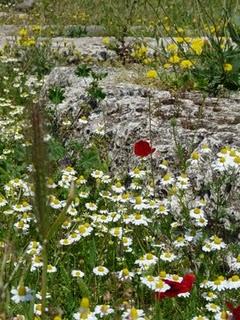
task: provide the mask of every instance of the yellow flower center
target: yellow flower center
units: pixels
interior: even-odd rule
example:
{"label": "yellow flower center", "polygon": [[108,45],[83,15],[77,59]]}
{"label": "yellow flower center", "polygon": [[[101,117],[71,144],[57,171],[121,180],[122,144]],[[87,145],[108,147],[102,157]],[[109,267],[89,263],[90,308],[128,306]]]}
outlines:
{"label": "yellow flower center", "polygon": [[150,253],[149,252],[146,256],[147,261],[148,260],[152,260],[153,259],[153,255]]}
{"label": "yellow flower center", "polygon": [[222,281],[220,279],[216,279],[215,281],[214,279],[214,284],[217,285],[221,285]]}
{"label": "yellow flower center", "polygon": [[164,175],[163,180],[165,181],[169,181],[171,178],[172,177],[170,173],[166,173],[168,174]]}
{"label": "yellow flower center", "polygon": [[126,268],[125,267],[122,271],[122,272],[124,276],[128,276],[129,274],[129,270]]}
{"label": "yellow flower center", "polygon": [[129,198],[129,194],[127,193],[126,193],[122,195],[122,199],[126,200],[127,199]]}
{"label": "yellow flower center", "polygon": [[121,182],[118,182],[114,185],[118,188],[121,188],[122,186]]}
{"label": "yellow flower center", "polygon": [[136,310],[133,306],[133,308],[131,308],[130,313],[130,317],[132,318],[129,318],[133,320],[137,319],[138,315],[138,313],[137,308]]}
{"label": "yellow flower center", "polygon": [[140,220],[142,217],[143,216],[139,213],[136,213],[134,217],[135,217],[136,220]]}
{"label": "yellow flower center", "polygon": [[237,164],[240,164],[240,156],[235,156],[234,158],[234,162]]}
{"label": "yellow flower center", "polygon": [[71,234],[71,237],[75,239],[76,237],[77,239],[77,234],[75,232]]}
{"label": "yellow flower center", "polygon": [[99,272],[104,272],[105,268],[103,266],[99,266],[98,269]]}
{"label": "yellow flower center", "polygon": [[154,277],[150,275],[148,277],[147,275],[147,279],[149,282],[153,282],[154,281]]}
{"label": "yellow flower center", "polygon": [[115,228],[114,230],[114,234],[115,236],[119,236],[120,234],[120,228]]}
{"label": "yellow flower center", "polygon": [[38,243],[35,241],[33,241],[32,244],[32,248],[36,249],[38,247]]}
{"label": "yellow flower center", "polygon": [[194,160],[199,160],[200,158],[200,156],[198,152],[194,152],[191,154],[191,158]]}
{"label": "yellow flower center", "polygon": [[34,257],[34,262],[36,263],[40,263],[41,261],[41,257],[37,256]]}
{"label": "yellow flower center", "polygon": [[200,214],[201,212],[202,211],[198,208],[195,208],[194,211],[195,214]]}
{"label": "yellow flower center", "polygon": [[182,242],[184,239],[184,237],[180,236],[176,239],[178,243],[179,242]]}
{"label": "yellow flower center", "polygon": [[157,288],[163,288],[164,284],[165,283],[161,280],[159,280],[156,285]]}
{"label": "yellow flower center", "polygon": [[170,258],[172,255],[172,253],[171,252],[168,252],[164,253],[164,254],[166,258]]}
{"label": "yellow flower center", "polygon": [[221,244],[222,243],[222,239],[216,236],[214,238],[214,243],[217,244]]}
{"label": "yellow flower center", "polygon": [[165,278],[166,276],[166,272],[164,271],[160,271],[159,275],[161,278]]}
{"label": "yellow flower center", "polygon": [[135,203],[137,204],[141,204],[142,203],[142,199],[141,196],[137,196],[135,199]]}
{"label": "yellow flower center", "polygon": [[78,227],[78,231],[83,234],[84,233],[86,232],[86,228],[85,225],[81,225]]}
{"label": "yellow flower center", "polygon": [[233,275],[231,279],[232,279],[232,281],[236,282],[240,280],[239,276],[237,275]]}
{"label": "yellow flower center", "polygon": [[108,312],[109,306],[107,305],[102,305],[101,308],[101,312],[106,313]]}
{"label": "yellow flower center", "polygon": [[25,296],[26,294],[26,290],[24,286],[19,286],[18,291],[18,295],[21,296]]}
{"label": "yellow flower center", "polygon": [[134,174],[139,174],[140,173],[140,169],[138,168],[136,168],[133,170]]}

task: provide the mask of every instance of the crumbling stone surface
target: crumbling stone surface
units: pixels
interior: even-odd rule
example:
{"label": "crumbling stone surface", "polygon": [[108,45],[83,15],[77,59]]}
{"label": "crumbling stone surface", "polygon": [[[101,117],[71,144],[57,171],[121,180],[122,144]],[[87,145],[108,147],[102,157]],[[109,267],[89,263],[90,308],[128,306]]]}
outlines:
{"label": "crumbling stone surface", "polygon": [[[52,105],[48,100],[48,108],[51,108],[60,127],[64,125],[65,119],[72,119],[67,140],[74,137],[83,143],[88,145],[94,135],[101,129],[104,133],[109,142],[109,153],[112,168],[117,172],[125,171],[138,161],[133,155],[133,144],[140,139],[152,139],[152,145],[158,150],[153,154],[156,167],[163,158],[173,159],[176,149],[176,145],[173,133],[173,118],[176,125],[177,139],[184,145],[186,152],[190,152],[201,144],[206,143],[213,147],[219,148],[220,146],[228,144],[240,147],[240,95],[222,98],[206,98],[199,92],[187,92],[173,96],[170,92],[156,89],[152,89],[131,83],[131,75],[134,71],[110,68],[103,70],[108,72],[108,76],[99,83],[106,94],[106,98],[98,105],[92,106],[87,124],[83,124],[78,120],[84,113],[86,103],[89,102],[86,90],[91,82],[91,78],[80,78],[75,75],[73,67],[61,67],[53,70],[46,79],[42,94],[46,98],[50,87],[57,86],[64,88],[65,99],[59,105]],[[121,72],[127,72],[129,81],[120,82]]]}

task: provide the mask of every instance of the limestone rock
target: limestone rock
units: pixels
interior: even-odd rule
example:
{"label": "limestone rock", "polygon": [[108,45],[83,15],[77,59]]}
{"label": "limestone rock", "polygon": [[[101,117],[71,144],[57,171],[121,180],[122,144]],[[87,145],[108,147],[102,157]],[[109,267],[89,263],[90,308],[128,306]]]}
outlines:
{"label": "limestone rock", "polygon": [[[108,72],[108,76],[99,83],[107,95],[100,105],[91,110],[88,123],[84,125],[78,121],[80,116],[84,114],[84,107],[88,100],[86,90],[91,82],[90,78],[78,78],[74,73],[75,68],[61,67],[53,70],[47,78],[42,94],[46,97],[49,88],[53,86],[62,86],[65,91],[65,100],[57,106],[51,106],[60,128],[65,118],[71,119],[72,124],[67,137],[68,140],[73,137],[88,145],[92,136],[96,134],[101,126],[109,143],[109,154],[114,172],[126,171],[139,160],[133,154],[133,145],[138,139],[150,139],[150,125],[152,144],[158,150],[153,154],[156,167],[163,158],[173,160],[176,150],[176,145],[173,134],[172,118],[176,123],[177,140],[183,144],[186,154],[196,148],[203,142],[217,148],[227,144],[240,146],[240,97],[236,96],[232,98],[204,98],[202,94],[197,92],[182,93],[174,97],[170,92],[156,89],[151,89],[131,83],[131,71],[127,70],[129,81],[119,82],[119,75],[124,70],[111,68],[103,70]],[[149,106],[149,95],[150,97],[150,109]]]}
{"label": "limestone rock", "polygon": [[15,6],[16,9],[19,10],[27,10],[32,8],[36,2],[36,0],[24,0],[22,1]]}

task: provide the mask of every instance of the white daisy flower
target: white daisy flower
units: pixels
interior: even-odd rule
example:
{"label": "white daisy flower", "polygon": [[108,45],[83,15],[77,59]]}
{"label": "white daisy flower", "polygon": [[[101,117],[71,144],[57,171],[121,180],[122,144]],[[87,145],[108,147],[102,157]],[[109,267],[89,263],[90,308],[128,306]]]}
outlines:
{"label": "white daisy flower", "polygon": [[105,305],[97,305],[94,310],[94,314],[99,316],[101,318],[105,317],[113,313],[114,313],[114,309],[109,306],[111,305],[107,305],[103,304]]}
{"label": "white daisy flower", "polygon": [[93,273],[98,276],[104,276],[108,274],[109,272],[109,271],[106,267],[102,266],[98,266],[98,267],[93,268]]}
{"label": "white daisy flower", "polygon": [[226,311],[222,310],[224,311],[221,311],[215,314],[214,317],[215,320],[226,320],[231,319],[231,317],[230,312]]}
{"label": "white daisy flower", "polygon": [[195,209],[191,209],[190,212],[190,217],[195,219],[204,218],[204,211],[200,208],[193,208]]}
{"label": "white daisy flower", "polygon": [[200,218],[198,218],[193,221],[193,224],[198,227],[204,227],[208,224],[208,220],[206,218],[202,217]]}
{"label": "white daisy flower", "polygon": [[67,246],[72,244],[74,241],[72,239],[66,238],[64,239],[62,239],[59,241],[61,245]]}
{"label": "white daisy flower", "polygon": [[61,171],[63,175],[73,176],[74,175],[77,173],[73,167],[69,166],[66,167]]}
{"label": "white daisy flower", "polygon": [[228,279],[228,283],[227,287],[230,289],[239,289],[240,287],[240,277],[237,275],[233,275],[232,277]]}
{"label": "white daisy flower", "polygon": [[38,255],[34,255],[32,258],[31,271],[35,271],[37,269],[42,267],[43,266],[42,257]]}
{"label": "white daisy flower", "polygon": [[134,225],[138,225],[136,226],[141,225],[148,226],[149,222],[151,222],[151,220],[145,216],[145,215],[138,212],[137,213],[129,215],[127,219],[125,219],[125,223],[132,223]]}
{"label": "white daisy flower", "polygon": [[73,314],[73,318],[76,320],[97,320],[97,318],[93,312],[87,311],[89,312],[77,312]]}
{"label": "white daisy flower", "polygon": [[177,256],[173,253],[169,251],[165,251],[167,252],[163,252],[160,256],[160,259],[164,261],[172,262],[172,261],[176,260]]}
{"label": "white daisy flower", "polygon": [[207,310],[211,312],[216,313],[220,311],[220,307],[217,305],[213,303],[207,303],[209,304],[205,304],[207,305],[205,306]]}
{"label": "white daisy flower", "polygon": [[83,177],[82,175],[78,177],[75,181],[76,185],[83,185],[87,183],[87,181],[84,177],[84,175]]}
{"label": "white daisy flower", "polygon": [[93,229],[90,224],[86,223],[85,224],[79,225],[77,229],[74,231],[79,234],[80,237],[86,237],[90,235],[92,233]]}
{"label": "white daisy flower", "polygon": [[23,232],[27,232],[30,226],[27,222],[26,224],[23,220],[21,220],[19,221],[15,223],[14,222],[14,227],[18,229],[18,230],[22,230]]}
{"label": "white daisy flower", "polygon": [[73,277],[82,278],[83,278],[85,274],[81,271],[79,270],[72,270],[71,274]]}
{"label": "white daisy flower", "polygon": [[[42,314],[42,304],[34,304],[34,314],[38,316],[41,316]],[[45,311],[48,311],[48,308],[45,308]]]}
{"label": "white daisy flower", "polygon": [[173,243],[173,245],[177,248],[179,248],[184,247],[188,244],[186,240],[183,236],[179,236]]}
{"label": "white daisy flower", "polygon": [[147,268],[151,266],[156,264],[158,262],[158,258],[151,253],[148,253],[146,254],[135,261],[135,264],[137,264],[142,268]]}
{"label": "white daisy flower", "polygon": [[120,239],[122,238],[123,232],[123,228],[121,227],[115,227],[110,229],[110,233],[111,235]]}
{"label": "white daisy flower", "polygon": [[136,167],[137,168],[135,168],[131,171],[129,173],[130,177],[134,178],[138,178],[141,179],[145,177],[146,175],[146,171],[144,170],[142,170]]}
{"label": "white daisy flower", "polygon": [[29,288],[21,285],[16,288],[13,287],[11,290],[11,294],[12,294],[11,300],[15,302],[13,303],[19,303],[23,302],[30,301],[33,299],[32,290]]}
{"label": "white daisy flower", "polygon": [[132,308],[127,310],[127,311],[123,313],[122,318],[122,320],[145,320],[144,314],[145,315],[143,310],[141,309],[137,309],[133,307]]}
{"label": "white daisy flower", "polygon": [[189,162],[191,166],[196,166],[200,163],[202,159],[201,154],[196,151],[195,151],[193,152],[192,153],[190,159],[187,161]]}
{"label": "white daisy flower", "polygon": [[49,273],[53,273],[57,272],[57,270],[56,266],[52,266],[51,264],[48,264],[47,268],[47,272]]}
{"label": "white daisy flower", "polygon": [[25,212],[30,211],[32,210],[32,206],[26,201],[22,201],[24,202],[15,205],[14,204],[12,208],[16,211],[19,212]]}
{"label": "white daisy flower", "polygon": [[134,272],[130,272],[127,268],[125,268],[120,271],[116,272],[117,277],[121,280],[123,281],[130,280],[134,277]]}
{"label": "white daisy flower", "polygon": [[103,171],[98,170],[94,170],[93,172],[92,170],[91,176],[95,178],[96,179],[101,179],[103,177],[104,173]]}
{"label": "white daisy flower", "polygon": [[175,181],[175,179],[172,173],[170,172],[166,173],[161,179],[160,182],[163,186],[167,186],[173,184]]}
{"label": "white daisy flower", "polygon": [[50,196],[49,199],[50,199],[49,204],[52,208],[56,209],[60,209],[64,207],[66,203],[66,201],[61,201],[54,196]]}
{"label": "white daisy flower", "polygon": [[216,299],[217,299],[217,295],[213,292],[211,291],[207,291],[209,292],[204,292],[202,295],[205,300],[208,301],[212,301]]}
{"label": "white daisy flower", "polygon": [[156,211],[155,212],[156,214],[161,216],[162,215],[167,215],[169,214],[169,210],[165,204],[160,204]]}
{"label": "white daisy flower", "polygon": [[125,187],[123,186],[122,185],[120,181],[117,182],[111,187],[113,191],[120,194],[124,192],[125,191]]}
{"label": "white daisy flower", "polygon": [[147,276],[141,277],[140,279],[142,284],[146,285],[149,289],[154,290],[155,290],[156,284],[156,280],[154,276],[149,275]]}
{"label": "white daisy flower", "polygon": [[96,211],[97,209],[97,205],[94,203],[86,203],[85,206],[88,210],[92,211]]}
{"label": "white daisy flower", "polygon": [[76,242],[78,242],[79,241],[81,237],[79,233],[75,232],[71,232],[73,233],[69,234],[68,238],[67,238],[71,243]]}
{"label": "white daisy flower", "polygon": [[103,177],[102,175],[101,181],[106,184],[110,183],[111,181],[111,177],[108,175],[104,175]]}

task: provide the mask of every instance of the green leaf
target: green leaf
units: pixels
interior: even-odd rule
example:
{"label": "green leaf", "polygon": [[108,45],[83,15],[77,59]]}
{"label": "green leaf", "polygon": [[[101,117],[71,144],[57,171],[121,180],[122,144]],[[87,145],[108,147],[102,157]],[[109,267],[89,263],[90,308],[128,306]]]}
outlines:
{"label": "green leaf", "polygon": [[90,76],[91,68],[86,65],[87,64],[81,64],[83,65],[79,65],[75,71],[75,74],[79,77],[88,77]]}

